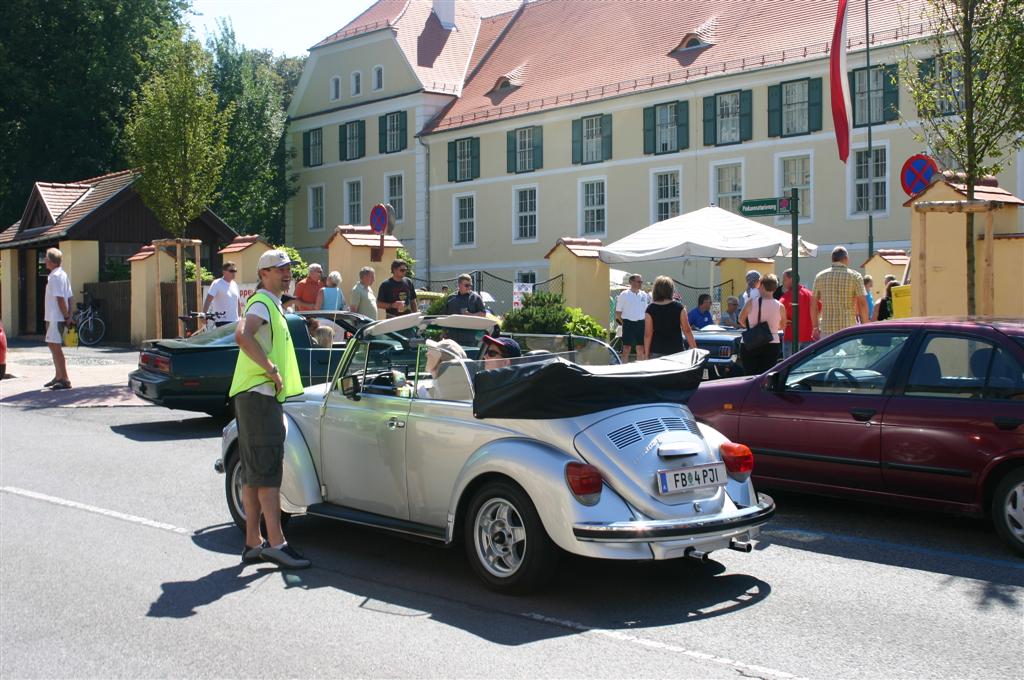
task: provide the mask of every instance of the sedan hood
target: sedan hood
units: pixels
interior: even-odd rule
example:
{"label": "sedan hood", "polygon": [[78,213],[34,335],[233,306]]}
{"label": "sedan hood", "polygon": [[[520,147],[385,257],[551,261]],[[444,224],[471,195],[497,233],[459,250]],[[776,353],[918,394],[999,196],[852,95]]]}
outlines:
{"label": "sedan hood", "polygon": [[664,514],[666,506],[674,506],[699,500],[711,499],[721,495],[721,488],[702,489],[662,496],[658,491],[657,474],[659,470],[668,470],[720,462],[720,455],[707,444],[691,414],[685,407],[663,404],[623,410],[594,423],[576,435],[573,443],[578,454],[599,469],[607,483],[633,506],[648,516],[656,518]]}

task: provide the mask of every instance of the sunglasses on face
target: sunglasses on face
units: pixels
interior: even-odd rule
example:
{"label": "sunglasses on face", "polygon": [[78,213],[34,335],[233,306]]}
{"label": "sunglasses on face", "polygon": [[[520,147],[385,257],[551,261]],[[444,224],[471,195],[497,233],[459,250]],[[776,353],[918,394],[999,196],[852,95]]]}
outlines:
{"label": "sunglasses on face", "polygon": [[497,350],[489,350],[485,352],[484,356],[488,358],[503,358],[501,352]]}
{"label": "sunglasses on face", "polygon": [[237,273],[237,269],[229,269],[224,271],[231,273]]}
{"label": "sunglasses on face", "polygon": [[409,270],[406,268],[399,268],[397,271],[401,273],[405,273]]}

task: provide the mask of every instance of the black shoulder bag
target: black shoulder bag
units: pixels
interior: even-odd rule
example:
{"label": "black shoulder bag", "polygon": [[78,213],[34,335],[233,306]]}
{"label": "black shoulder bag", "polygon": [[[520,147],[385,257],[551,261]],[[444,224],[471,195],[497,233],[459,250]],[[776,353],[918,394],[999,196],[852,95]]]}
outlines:
{"label": "black shoulder bag", "polygon": [[758,302],[758,314],[759,322],[751,328],[748,316],[746,323],[747,329],[742,332],[741,337],[743,349],[747,351],[751,351],[759,349],[771,343],[772,339],[772,332],[767,322],[763,321],[761,316],[763,299],[759,297]]}

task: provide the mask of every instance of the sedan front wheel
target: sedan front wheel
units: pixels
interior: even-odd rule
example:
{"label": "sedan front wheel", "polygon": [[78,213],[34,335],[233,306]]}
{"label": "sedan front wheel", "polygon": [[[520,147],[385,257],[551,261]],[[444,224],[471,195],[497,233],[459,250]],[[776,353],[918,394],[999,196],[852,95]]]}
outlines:
{"label": "sedan front wheel", "polygon": [[1018,468],[1005,476],[996,488],[992,501],[991,512],[992,520],[998,533],[1018,552],[1024,554],[1024,468]]}
{"label": "sedan front wheel", "polygon": [[537,588],[554,575],[558,553],[543,527],[534,505],[521,488],[509,482],[494,482],[486,485],[472,497],[464,523],[466,551],[473,568],[488,586],[499,591],[523,593]]}

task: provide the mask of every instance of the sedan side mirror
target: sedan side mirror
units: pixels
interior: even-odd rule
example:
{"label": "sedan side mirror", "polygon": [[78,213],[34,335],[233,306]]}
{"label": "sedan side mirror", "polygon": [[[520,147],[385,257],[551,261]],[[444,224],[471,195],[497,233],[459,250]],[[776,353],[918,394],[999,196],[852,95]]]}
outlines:
{"label": "sedan side mirror", "polygon": [[350,399],[358,401],[360,398],[359,394],[360,390],[359,376],[354,374],[343,377],[341,383],[341,391],[344,396]]}
{"label": "sedan side mirror", "polygon": [[767,373],[762,383],[762,388],[766,391],[777,393],[782,393],[784,386],[783,375],[778,371],[772,371]]}

